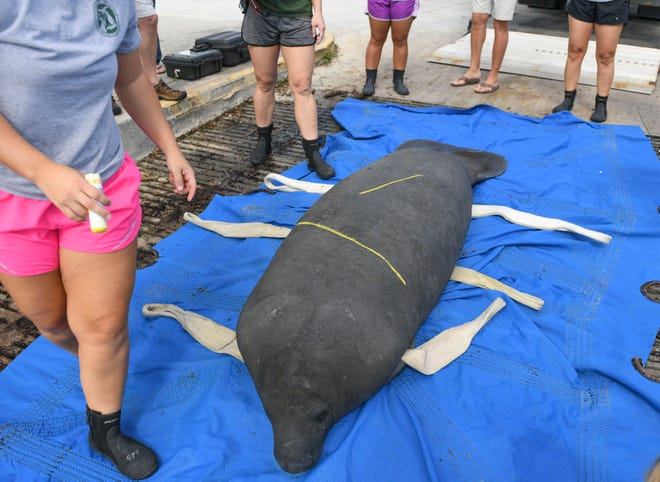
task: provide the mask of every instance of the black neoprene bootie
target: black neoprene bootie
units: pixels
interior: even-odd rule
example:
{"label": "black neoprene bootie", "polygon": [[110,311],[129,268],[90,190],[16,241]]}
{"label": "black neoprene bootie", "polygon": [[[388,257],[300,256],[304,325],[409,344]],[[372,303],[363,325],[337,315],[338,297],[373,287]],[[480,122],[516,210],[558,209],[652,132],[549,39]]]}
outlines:
{"label": "black neoprene bootie", "polygon": [[576,96],[577,90],[571,91],[565,91],[565,97],[563,101],[559,104],[553,108],[552,112],[555,113],[562,111],[571,111],[573,107]]}
{"label": "black neoprene bootie", "polygon": [[266,127],[257,127],[258,140],[256,146],[250,154],[249,159],[250,163],[255,166],[261,165],[265,162],[272,152],[271,143],[271,135],[273,127],[272,123]]}
{"label": "black neoprene bootie", "polygon": [[87,422],[90,428],[89,435],[89,443],[92,448],[109,459],[123,475],[132,479],[140,480],[148,477],[155,473],[159,466],[157,458],[153,451],[144,445],[131,438],[124,435],[120,430],[120,411],[104,415],[87,407]]}
{"label": "black neoprene bootie", "polygon": [[366,81],[363,88],[363,95],[368,97],[374,95],[375,91],[375,83],[377,76],[377,71],[375,68],[374,70],[366,69]]}
{"label": "black neoprene bootie", "polygon": [[591,116],[591,121],[600,123],[604,122],[607,118],[607,109],[606,109],[608,97],[606,96],[601,96],[597,95],[595,99],[595,109]]}
{"label": "black neoprene bootie", "polygon": [[394,89],[398,94],[403,95],[409,95],[409,89],[405,86],[403,81],[405,70],[393,70],[393,77]]}
{"label": "black neoprene bootie", "polygon": [[320,148],[319,143],[319,139],[307,140],[302,137],[302,142],[304,150],[310,170],[315,171],[319,178],[326,180],[332,178],[335,174],[334,168],[327,163],[323,159],[319,151]]}

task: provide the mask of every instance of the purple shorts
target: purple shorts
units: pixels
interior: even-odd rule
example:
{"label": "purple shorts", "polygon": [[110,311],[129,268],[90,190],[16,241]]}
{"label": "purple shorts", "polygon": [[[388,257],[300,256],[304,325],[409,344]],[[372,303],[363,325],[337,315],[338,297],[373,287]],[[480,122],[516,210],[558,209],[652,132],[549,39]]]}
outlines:
{"label": "purple shorts", "polygon": [[121,250],[130,244],[138,234],[141,222],[141,210],[139,198],[139,188],[141,173],[129,155],[125,154],[124,163],[117,172],[103,183],[103,191],[113,204],[105,208],[111,213],[106,233],[92,233],[88,222],[77,222],[66,217],[51,201],[32,199],[14,195],[0,190],[0,210],[3,214],[3,219],[0,225],[0,271],[14,276],[31,276],[50,272],[59,267],[59,249],[63,248],[72,251],[88,253],[107,253]]}
{"label": "purple shorts", "polygon": [[388,21],[392,21],[405,20],[409,18],[417,16],[420,2],[419,0],[367,0],[367,6],[366,13],[373,18],[377,20]]}

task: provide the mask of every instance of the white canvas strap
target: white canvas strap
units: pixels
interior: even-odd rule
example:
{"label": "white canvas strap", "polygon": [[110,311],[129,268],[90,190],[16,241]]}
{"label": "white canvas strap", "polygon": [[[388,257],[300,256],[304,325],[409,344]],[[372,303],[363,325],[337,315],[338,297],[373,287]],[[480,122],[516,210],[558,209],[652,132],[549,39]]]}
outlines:
{"label": "white canvas strap", "polygon": [[164,316],[176,319],[187,332],[198,342],[213,352],[230,355],[243,362],[236,340],[236,332],[205,317],[190,311],[186,311],[172,304],[161,304],[153,303],[151,304],[145,304],[142,309],[142,313],[148,317]]}
{"label": "white canvas strap", "polygon": [[238,238],[251,238],[260,237],[285,238],[290,232],[289,228],[282,227],[267,223],[256,222],[248,223],[233,223],[218,221],[204,220],[197,216],[189,212],[185,212],[182,218],[186,221],[225,237]]}
{"label": "white canvas strap", "polygon": [[427,342],[415,348],[407,350],[401,358],[408,365],[423,374],[430,375],[435,373],[456,359],[468,349],[474,337],[489,320],[507,304],[499,297],[490,304],[488,308],[472,321],[445,330],[437,335]]}
{"label": "white canvas strap", "polygon": [[303,192],[323,194],[330,190],[335,185],[331,184],[316,183],[297,180],[273,173],[270,173],[265,176],[264,181],[265,186],[272,190],[286,192]]}
{"label": "white canvas strap", "polygon": [[[473,338],[484,325],[498,312],[506,305],[502,298],[497,298],[480,316],[470,322],[443,331],[427,342],[414,349],[407,350],[401,358],[408,365],[424,374],[429,375],[435,373],[458,357],[467,350]],[[176,319],[181,325],[195,340],[208,349],[216,353],[231,355],[240,361],[244,361],[238,348],[235,331],[223,326],[203,316],[190,311],[186,311],[172,304],[160,304],[154,303],[144,305],[142,309],[143,314],[148,317],[164,316]]]}
{"label": "white canvas strap", "polygon": [[475,218],[498,215],[512,223],[527,227],[545,230],[568,231],[590,238],[607,245],[611,240],[611,236],[603,233],[588,229],[572,223],[555,218],[550,218],[539,216],[510,208],[505,206],[495,205],[478,205],[476,204],[472,206],[472,217]]}

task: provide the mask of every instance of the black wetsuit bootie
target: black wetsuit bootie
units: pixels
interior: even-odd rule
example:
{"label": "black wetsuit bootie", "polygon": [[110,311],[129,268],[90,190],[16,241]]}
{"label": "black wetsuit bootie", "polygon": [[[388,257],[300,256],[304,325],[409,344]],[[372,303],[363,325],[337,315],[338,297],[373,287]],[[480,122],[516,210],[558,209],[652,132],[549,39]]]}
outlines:
{"label": "black wetsuit bootie", "polygon": [[257,127],[257,131],[258,137],[256,146],[250,154],[249,159],[250,163],[255,166],[261,165],[265,162],[272,152],[271,141],[271,135],[273,127],[273,123],[266,127]]}
{"label": "black wetsuit bootie", "polygon": [[403,81],[405,70],[393,70],[393,77],[394,89],[398,94],[403,95],[409,95],[409,89],[405,86]]}
{"label": "black wetsuit bootie", "polygon": [[302,142],[305,154],[308,161],[308,165],[311,170],[316,172],[319,178],[324,179],[329,179],[335,176],[335,171],[329,164],[324,161],[319,151],[320,148],[319,143],[319,139],[307,140],[302,137]]}
{"label": "black wetsuit bootie", "polygon": [[595,102],[595,109],[591,116],[591,121],[601,123],[606,121],[607,117],[607,110],[606,108],[607,104],[608,96],[602,96],[596,95]]}
{"label": "black wetsuit bootie", "polygon": [[553,108],[552,112],[555,113],[562,111],[571,111],[573,107],[576,96],[577,90],[573,90],[571,91],[565,91],[565,97],[563,101],[559,104]]}
{"label": "black wetsuit bootie", "polygon": [[370,70],[372,69],[366,69],[366,81],[364,85],[362,93],[367,97],[375,95],[375,83],[377,76],[377,69]]}
{"label": "black wetsuit bootie", "polygon": [[109,459],[123,475],[132,479],[140,480],[148,477],[155,473],[159,466],[157,458],[153,451],[139,442],[123,434],[120,430],[120,411],[104,415],[87,407],[87,422],[90,428],[89,435],[89,443],[92,448]]}

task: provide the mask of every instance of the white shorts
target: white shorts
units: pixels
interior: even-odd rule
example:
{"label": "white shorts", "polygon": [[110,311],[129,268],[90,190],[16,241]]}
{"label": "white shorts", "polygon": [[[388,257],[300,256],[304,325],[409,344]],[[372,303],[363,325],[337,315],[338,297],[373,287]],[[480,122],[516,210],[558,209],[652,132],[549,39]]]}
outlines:
{"label": "white shorts", "polygon": [[136,13],[138,18],[142,18],[152,16],[156,14],[156,11],[153,5],[152,0],[135,0]]}
{"label": "white shorts", "polygon": [[518,0],[472,0],[472,13],[482,13],[492,15],[493,18],[500,21],[510,21],[513,19],[514,11]]}

